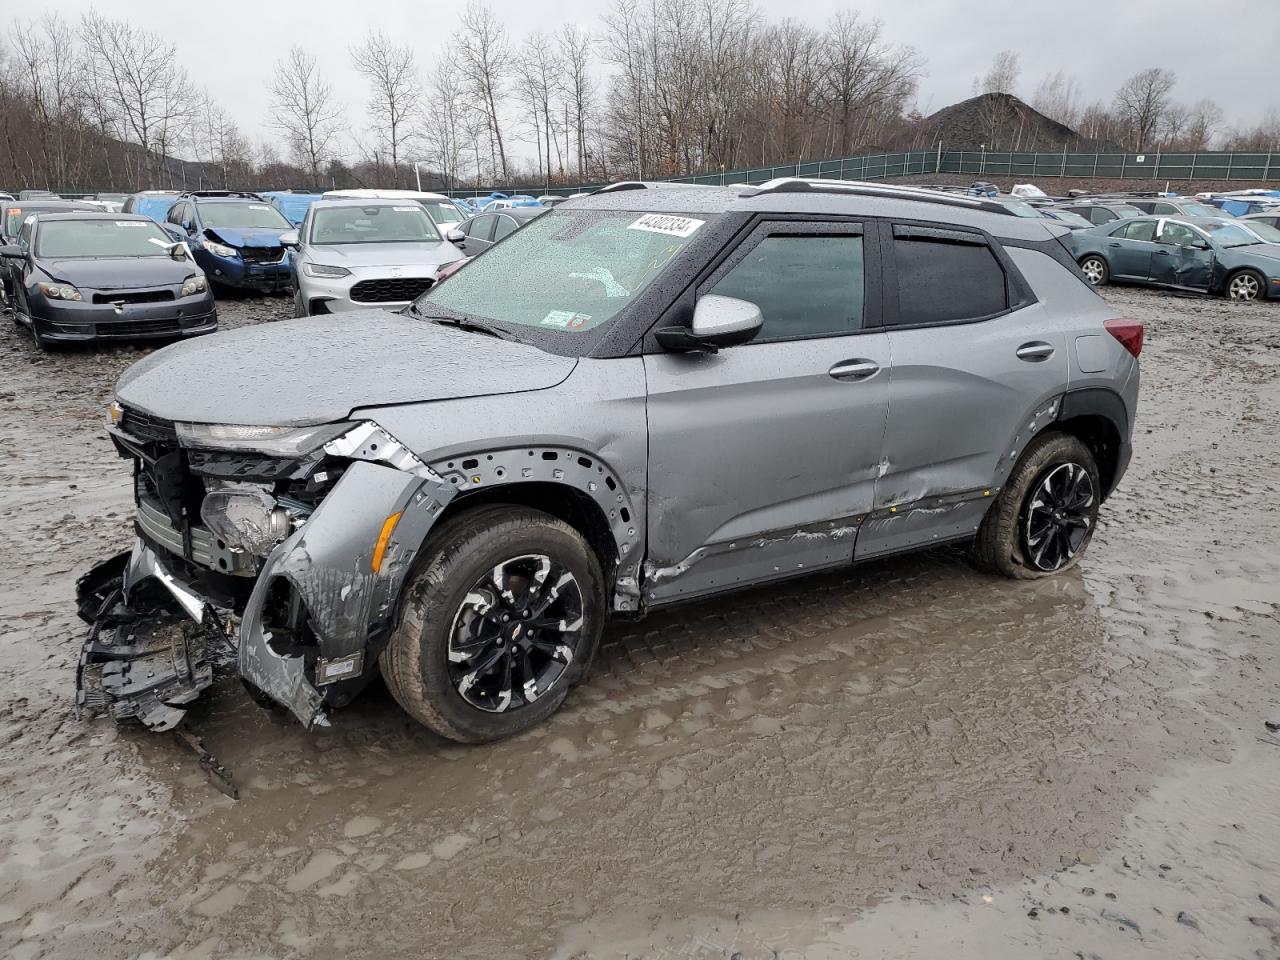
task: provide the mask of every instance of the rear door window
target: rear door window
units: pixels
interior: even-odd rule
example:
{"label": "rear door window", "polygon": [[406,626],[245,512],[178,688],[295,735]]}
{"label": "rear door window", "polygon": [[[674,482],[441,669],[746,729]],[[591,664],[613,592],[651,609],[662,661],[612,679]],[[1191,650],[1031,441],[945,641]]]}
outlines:
{"label": "rear door window", "polygon": [[1155,238],[1156,223],[1152,221],[1141,221],[1128,224],[1112,235],[1119,235],[1129,240],[1153,242]]}
{"label": "rear door window", "polygon": [[983,319],[1006,311],[1009,307],[1008,283],[1003,267],[982,235],[950,230],[894,225],[893,243],[898,304],[895,325],[921,325]]}
{"label": "rear door window", "polygon": [[474,219],[466,232],[469,237],[483,241],[491,241],[496,220],[496,216],[492,215],[484,215]]}
{"label": "rear door window", "polygon": [[516,230],[518,225],[512,217],[506,216],[500,216],[496,218],[496,224],[493,238],[495,242],[504,238]]}
{"label": "rear door window", "polygon": [[1157,202],[1155,203],[1139,204],[1137,203],[1131,204],[1156,215],[1176,215],[1180,211],[1173,205],[1166,202]]}
{"label": "rear door window", "polygon": [[1119,219],[1118,215],[1111,211],[1101,207],[1092,207],[1089,216],[1093,223],[1098,224],[1106,223],[1114,220]]}
{"label": "rear door window", "polygon": [[809,338],[854,333],[864,326],[864,271],[863,238],[860,234],[825,233],[817,235],[778,234],[764,237],[706,292],[749,301],[759,306],[765,323],[752,343]]}

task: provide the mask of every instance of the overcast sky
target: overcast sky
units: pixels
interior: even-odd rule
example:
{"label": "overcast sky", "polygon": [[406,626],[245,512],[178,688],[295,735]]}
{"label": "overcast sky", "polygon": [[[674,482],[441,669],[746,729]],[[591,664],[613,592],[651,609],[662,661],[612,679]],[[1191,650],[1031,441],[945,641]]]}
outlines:
{"label": "overcast sky", "polygon": [[[840,8],[883,19],[889,40],[914,46],[927,60],[927,75],[921,83],[917,103],[925,114],[971,95],[974,76],[986,70],[995,51],[1010,49],[1020,53],[1023,70],[1018,92],[1029,100],[1041,76],[1062,68],[1077,77],[1087,99],[1110,100],[1114,89],[1128,76],[1149,66],[1168,67],[1178,75],[1174,98],[1189,103],[1206,96],[1219,102],[1229,123],[1256,123],[1280,98],[1274,76],[1280,32],[1280,0],[1241,0],[1219,7],[1202,0],[1037,0],[863,0],[855,5],[831,0],[755,0],[764,17],[775,20],[787,15],[819,25]],[[263,3],[209,0],[160,4],[152,0],[100,0],[96,7],[106,15],[134,20],[174,40],[192,78],[212,91],[251,138],[276,138],[268,126],[269,84],[274,62],[295,42],[315,53],[339,96],[347,103],[354,136],[368,125],[360,118],[368,93],[351,66],[347,48],[368,29],[379,29],[416,48],[422,66],[448,56],[447,41],[466,0],[364,0],[269,0]],[[576,21],[599,37],[605,30],[598,17],[607,4],[578,0],[488,0],[515,40],[537,30],[553,31],[563,22]],[[19,6],[18,0],[0,0],[0,21],[13,14],[35,17],[52,8],[75,20],[88,6],[81,0],[39,0]]]}

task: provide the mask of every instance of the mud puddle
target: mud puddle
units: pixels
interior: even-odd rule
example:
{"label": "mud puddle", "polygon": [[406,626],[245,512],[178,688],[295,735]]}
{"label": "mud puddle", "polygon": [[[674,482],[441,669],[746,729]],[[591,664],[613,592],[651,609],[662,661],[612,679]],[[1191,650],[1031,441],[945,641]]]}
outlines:
{"label": "mud puddle", "polygon": [[[12,427],[0,441],[0,546],[10,561],[0,578],[0,874],[0,951],[18,957],[554,956],[559,957],[990,957],[1061,956],[1272,957],[1278,955],[1280,737],[1262,724],[1279,718],[1276,651],[1280,633],[1280,448],[1276,441],[1280,314],[1274,309],[1116,290],[1108,294],[1149,326],[1136,458],[1079,573],[1048,581],[1015,584],[976,575],[958,550],[942,550],[702,603],[609,630],[594,676],[547,726],[508,743],[464,749],[438,741],[407,720],[379,687],[314,734],[253,705],[230,678],[192,714],[193,725],[242,787],[238,804],[211,789],[190,754],[166,738],[69,717],[79,627],[69,604],[74,576],[129,541],[128,475],[99,428],[112,380],[141,350],[38,355],[21,331],[0,336],[1,399]],[[227,326],[288,313],[286,301],[245,299],[219,305]]]}

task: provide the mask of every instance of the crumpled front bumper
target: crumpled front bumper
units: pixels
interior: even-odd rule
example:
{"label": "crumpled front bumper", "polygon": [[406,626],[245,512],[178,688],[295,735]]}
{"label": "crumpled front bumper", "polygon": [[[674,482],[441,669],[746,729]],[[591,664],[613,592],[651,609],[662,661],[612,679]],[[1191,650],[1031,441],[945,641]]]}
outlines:
{"label": "crumpled front bumper", "polygon": [[[377,658],[394,625],[397,601],[415,553],[452,492],[425,468],[414,472],[363,460],[354,462],[305,523],[274,548],[266,558],[232,636],[222,626],[232,613],[173,572],[168,554],[140,537],[126,561],[123,554],[92,570],[76,584],[81,614],[92,625],[79,670],[77,702],[84,713],[106,712],[119,719],[135,716],[154,729],[169,729],[182,719],[182,708],[212,683],[212,669],[220,658],[219,637],[234,650],[238,672],[254,689],[290,710],[305,726],[327,725],[324,707],[345,705],[377,672]],[[165,627],[165,639],[137,643],[138,632],[153,633]],[[374,555],[385,532],[385,544],[375,570]]]}

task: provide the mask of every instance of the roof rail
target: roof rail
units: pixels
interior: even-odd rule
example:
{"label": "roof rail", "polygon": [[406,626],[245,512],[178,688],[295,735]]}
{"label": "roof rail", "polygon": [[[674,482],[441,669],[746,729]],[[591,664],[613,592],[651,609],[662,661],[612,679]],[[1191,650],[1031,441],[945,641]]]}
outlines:
{"label": "roof rail", "polygon": [[246,191],[216,190],[195,190],[182,193],[182,197],[203,198],[236,198],[258,200],[264,200],[258,193]]}
{"label": "roof rail", "polygon": [[809,192],[881,197],[935,203],[1012,216],[1016,215],[1001,203],[983,198],[963,196],[910,186],[888,186],[871,182],[785,177],[771,180],[741,191],[740,196],[751,197],[769,193],[800,193]]}

